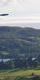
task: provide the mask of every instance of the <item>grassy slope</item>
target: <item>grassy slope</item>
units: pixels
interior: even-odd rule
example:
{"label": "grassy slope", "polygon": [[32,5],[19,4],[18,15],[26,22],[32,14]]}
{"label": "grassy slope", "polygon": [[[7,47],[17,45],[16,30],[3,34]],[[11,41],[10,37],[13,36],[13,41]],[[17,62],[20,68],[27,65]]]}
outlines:
{"label": "grassy slope", "polygon": [[10,80],[14,80],[18,77],[30,77],[32,73],[37,74],[35,75],[40,75],[40,70],[20,70],[18,71],[14,71],[16,72],[10,71],[4,72],[0,72],[0,80],[9,80],[6,78],[10,78]]}

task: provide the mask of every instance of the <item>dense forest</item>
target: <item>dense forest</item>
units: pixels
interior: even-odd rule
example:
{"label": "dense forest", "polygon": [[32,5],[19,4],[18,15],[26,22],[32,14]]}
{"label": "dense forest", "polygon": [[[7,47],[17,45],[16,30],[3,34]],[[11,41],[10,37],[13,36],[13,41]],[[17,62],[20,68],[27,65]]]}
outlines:
{"label": "dense forest", "polygon": [[[10,59],[12,60],[9,61],[9,63],[7,61],[6,66],[7,64],[7,63],[11,65],[12,62],[12,67],[13,66],[17,67],[21,67],[22,69],[23,65],[25,67],[29,66],[32,67],[37,67],[35,66],[40,65],[40,29],[28,28],[15,27],[17,26],[13,27],[11,27],[5,26],[6,27],[1,26],[0,29],[0,59],[2,59],[2,61],[0,63],[2,63],[1,66],[3,65],[3,59],[11,58]],[[11,62],[11,63],[10,64],[10,61],[11,61]],[[14,64],[15,64],[15,65],[14,66]]]}

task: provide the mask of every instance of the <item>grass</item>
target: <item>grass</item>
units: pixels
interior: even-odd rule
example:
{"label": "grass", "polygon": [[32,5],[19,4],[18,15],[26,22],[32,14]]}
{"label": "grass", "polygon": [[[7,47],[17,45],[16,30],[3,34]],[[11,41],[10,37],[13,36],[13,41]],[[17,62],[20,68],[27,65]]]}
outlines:
{"label": "grass", "polygon": [[[40,70],[32,70],[34,69],[30,70],[25,70],[27,69],[24,70],[12,71],[11,70],[7,71],[0,72],[0,80],[26,80],[26,78],[32,77],[31,76],[33,72],[35,75],[40,75]],[[24,79],[22,79],[23,77]],[[20,79],[19,78],[20,76]]]}

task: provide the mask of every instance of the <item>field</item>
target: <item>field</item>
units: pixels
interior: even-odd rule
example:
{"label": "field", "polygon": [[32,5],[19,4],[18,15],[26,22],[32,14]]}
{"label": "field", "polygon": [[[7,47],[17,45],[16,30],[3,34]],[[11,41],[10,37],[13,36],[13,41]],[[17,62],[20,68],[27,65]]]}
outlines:
{"label": "field", "polygon": [[[15,71],[11,70],[5,71],[0,71],[0,80],[28,80],[26,78],[30,78],[32,75],[33,72],[35,75],[40,75],[40,70],[35,70],[31,69],[33,70],[29,70],[23,69],[25,70],[19,70]],[[23,79],[21,78],[25,78],[26,79]]]}

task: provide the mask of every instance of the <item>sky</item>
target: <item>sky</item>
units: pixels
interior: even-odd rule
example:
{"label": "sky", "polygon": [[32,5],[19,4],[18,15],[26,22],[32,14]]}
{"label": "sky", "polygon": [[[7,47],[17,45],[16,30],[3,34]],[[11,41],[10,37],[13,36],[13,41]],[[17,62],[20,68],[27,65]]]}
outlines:
{"label": "sky", "polygon": [[11,26],[16,25],[24,24],[22,25],[29,23],[40,23],[40,0],[0,0],[0,14],[7,13],[10,15],[6,16],[0,16],[0,25],[13,25]]}

